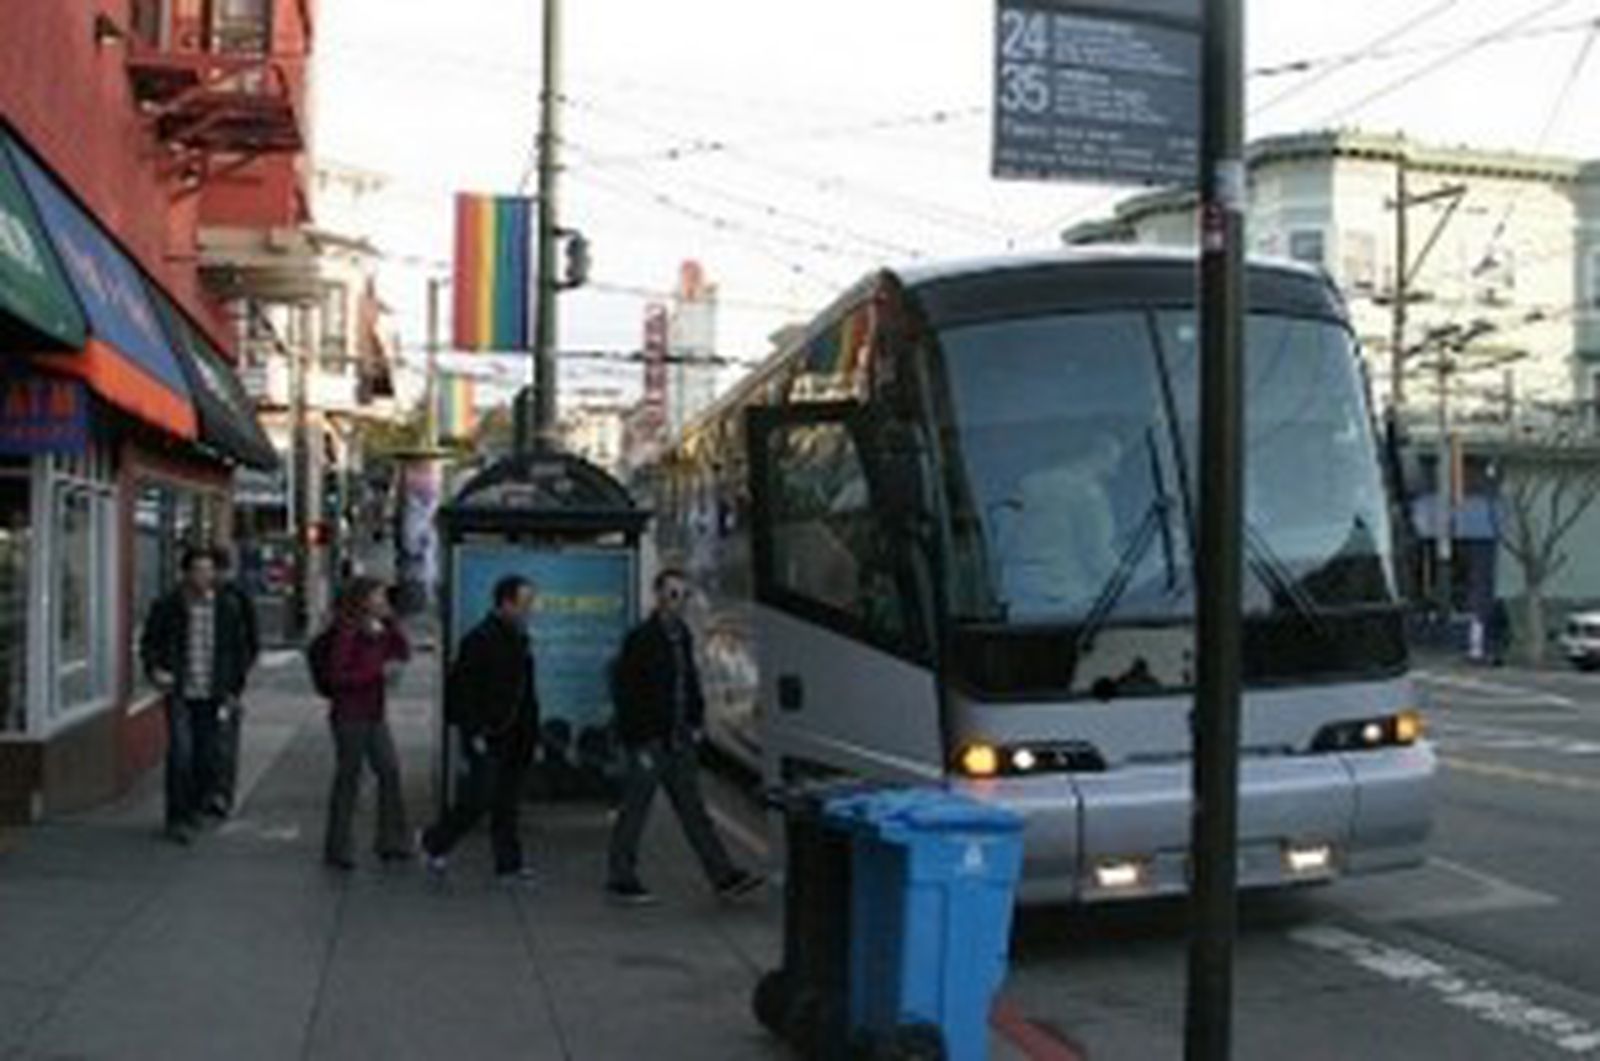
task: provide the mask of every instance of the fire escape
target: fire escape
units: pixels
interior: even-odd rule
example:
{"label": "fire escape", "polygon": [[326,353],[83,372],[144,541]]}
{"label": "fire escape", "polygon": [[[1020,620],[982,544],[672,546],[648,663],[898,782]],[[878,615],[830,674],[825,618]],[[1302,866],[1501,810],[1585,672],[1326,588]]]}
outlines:
{"label": "fire escape", "polygon": [[[135,1],[134,32],[128,40],[127,67],[134,94],[158,138],[171,153],[167,171],[177,186],[174,199],[195,193],[207,182],[244,169],[263,156],[303,151],[304,136],[301,124],[301,58],[276,55],[271,52],[270,3],[263,3],[246,16],[213,9],[212,0],[178,0],[157,6],[160,0]],[[139,14],[146,4],[160,12],[157,16]]]}

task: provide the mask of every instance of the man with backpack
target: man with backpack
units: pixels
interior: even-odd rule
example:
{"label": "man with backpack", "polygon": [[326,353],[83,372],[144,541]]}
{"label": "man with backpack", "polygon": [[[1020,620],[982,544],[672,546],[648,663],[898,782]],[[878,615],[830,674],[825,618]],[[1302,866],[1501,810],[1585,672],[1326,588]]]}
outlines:
{"label": "man with backpack", "polygon": [[181,585],[153,603],[142,632],[140,650],[143,665],[153,684],[166,695],[168,742],[166,765],[166,833],[176,844],[192,843],[203,810],[225,816],[228,808],[218,805],[224,763],[221,746],[224,729],[237,712],[240,699],[259,649],[253,605],[243,594],[219,585],[216,550],[191,548],[181,555]]}
{"label": "man with backpack", "polygon": [[492,611],[464,637],[446,677],[445,720],[460,733],[466,776],[457,799],[436,823],[421,833],[418,845],[426,866],[435,873],[444,871],[451,850],[487,811],[490,816],[495,872],[502,880],[531,879],[535,876],[523,857],[518,830],[518,813],[526,777],[537,743],[540,716],[532,642],[527,627],[538,593],[529,579],[516,575],[504,577],[494,586]]}

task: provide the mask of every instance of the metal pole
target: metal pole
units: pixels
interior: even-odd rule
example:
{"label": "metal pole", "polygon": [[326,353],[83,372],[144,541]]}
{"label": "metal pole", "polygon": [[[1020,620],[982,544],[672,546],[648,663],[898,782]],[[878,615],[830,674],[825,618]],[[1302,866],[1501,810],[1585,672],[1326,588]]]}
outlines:
{"label": "metal pole", "polygon": [[440,341],[440,295],[444,281],[436,277],[430,277],[427,282],[427,334],[426,338],[427,348],[426,375],[424,395],[424,448],[431,450],[438,446],[438,356]]}
{"label": "metal pole", "polygon": [[1447,621],[1452,611],[1453,515],[1454,500],[1453,479],[1453,456],[1450,437],[1449,387],[1452,364],[1449,350],[1440,350],[1438,366],[1438,400],[1436,489],[1437,493],[1436,546],[1436,586],[1442,618]]}
{"label": "metal pole", "polygon": [[1191,914],[1185,1049],[1188,1061],[1223,1061],[1230,1052],[1234,939],[1236,932],[1236,862],[1241,663],[1242,393],[1245,304],[1243,240],[1245,185],[1243,154],[1243,0],[1203,0],[1200,184],[1200,248],[1201,412],[1199,556],[1197,578],[1197,685],[1194,729]]}
{"label": "metal pole", "polygon": [[1409,258],[1407,209],[1408,205],[1407,168],[1403,147],[1396,161],[1394,210],[1395,214],[1395,234],[1394,276],[1392,298],[1389,415],[1397,424],[1404,404],[1404,366],[1407,323]]}
{"label": "metal pole", "polygon": [[560,33],[561,17],[560,0],[543,0],[542,79],[538,149],[537,272],[535,280],[535,359],[533,416],[520,418],[516,450],[521,455],[532,451],[531,433],[541,446],[554,447],[557,428],[557,374],[555,351],[557,330],[556,245],[557,147],[559,139]]}
{"label": "metal pole", "polygon": [[310,446],[308,416],[308,366],[309,318],[312,311],[307,307],[297,306],[291,311],[300,317],[301,328],[295,329],[288,351],[290,375],[292,421],[291,438],[290,529],[294,536],[295,575],[289,611],[289,632],[296,637],[307,631],[310,617],[310,570],[312,553],[309,537],[311,522]]}

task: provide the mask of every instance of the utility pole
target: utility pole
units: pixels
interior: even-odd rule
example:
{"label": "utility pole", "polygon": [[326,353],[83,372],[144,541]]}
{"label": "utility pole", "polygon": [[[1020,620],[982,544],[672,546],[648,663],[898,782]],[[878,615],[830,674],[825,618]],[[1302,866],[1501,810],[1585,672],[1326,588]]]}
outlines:
{"label": "utility pole", "polygon": [[535,300],[535,357],[531,415],[516,417],[516,451],[520,456],[532,452],[534,444],[554,448],[557,432],[557,369],[555,353],[557,330],[557,279],[556,275],[557,193],[559,122],[561,0],[543,0],[542,73],[538,143],[538,171]]}
{"label": "utility pole", "polygon": [[1188,1061],[1224,1061],[1230,1056],[1234,945],[1236,933],[1238,770],[1240,735],[1242,517],[1242,394],[1245,299],[1243,242],[1246,177],[1243,155],[1243,0],[1204,0],[1201,50],[1200,247],[1198,299],[1201,337],[1199,558],[1197,575],[1196,684],[1193,771],[1191,921],[1184,1053]]}
{"label": "utility pole", "polygon": [[430,277],[427,282],[427,299],[426,322],[427,329],[426,370],[424,397],[424,432],[423,445],[425,449],[432,450],[438,446],[438,387],[437,382],[440,339],[440,299],[442,288],[448,281],[438,277]]}
{"label": "utility pole", "polygon": [[308,348],[310,332],[309,319],[313,311],[309,306],[296,306],[291,312],[300,315],[301,328],[291,330],[287,353],[290,373],[291,441],[290,481],[289,485],[290,529],[294,537],[295,574],[288,626],[292,635],[298,636],[308,632],[311,617],[310,592],[312,550],[312,488],[308,393]]}
{"label": "utility pole", "polygon": [[1455,503],[1453,448],[1451,438],[1451,413],[1449,401],[1450,380],[1454,366],[1452,356],[1448,347],[1440,351],[1437,361],[1437,422],[1436,513],[1437,572],[1436,588],[1443,617],[1447,620],[1452,612],[1453,548],[1454,507]]}
{"label": "utility pole", "polygon": [[1389,413],[1391,423],[1398,424],[1404,402],[1404,373],[1405,369],[1409,262],[1407,208],[1407,159],[1403,147],[1396,161],[1394,210],[1395,214],[1393,302],[1392,308]]}

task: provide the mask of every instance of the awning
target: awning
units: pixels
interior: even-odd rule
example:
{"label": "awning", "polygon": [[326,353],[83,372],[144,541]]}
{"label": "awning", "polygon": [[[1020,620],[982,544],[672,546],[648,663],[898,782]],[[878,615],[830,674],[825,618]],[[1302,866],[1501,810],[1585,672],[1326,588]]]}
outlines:
{"label": "awning", "polygon": [[[47,240],[38,215],[10,161],[8,148],[0,146],[0,352],[60,348],[76,350],[82,347],[87,337],[85,317]],[[8,134],[0,128],[0,145],[10,142]]]}
{"label": "awning", "polygon": [[44,354],[39,359],[54,370],[79,377],[109,403],[186,441],[197,438],[197,420],[188,383],[147,295],[140,272],[97,223],[38,162],[11,140],[0,146],[8,154],[35,206],[73,289],[87,316],[89,337],[80,351],[66,355]]}
{"label": "awning", "polygon": [[252,402],[232,369],[201,331],[153,283],[147,289],[188,379],[198,417],[200,445],[226,461],[265,471],[277,469],[279,462],[276,451],[259,425]]}

